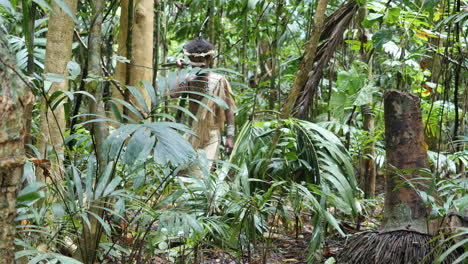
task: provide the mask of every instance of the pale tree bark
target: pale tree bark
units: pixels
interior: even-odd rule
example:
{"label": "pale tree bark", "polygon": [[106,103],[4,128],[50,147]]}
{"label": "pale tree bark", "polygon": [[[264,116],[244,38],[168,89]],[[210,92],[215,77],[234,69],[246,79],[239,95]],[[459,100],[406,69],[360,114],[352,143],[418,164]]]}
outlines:
{"label": "pale tree bark", "polygon": [[315,13],[314,20],[314,28],[312,33],[309,39],[305,45],[305,52],[302,60],[299,66],[299,71],[296,76],[295,80],[284,105],[281,112],[281,118],[288,118],[290,117],[295,103],[299,95],[299,93],[306,83],[308,79],[309,73],[313,69],[313,64],[317,49],[325,19],[325,11],[328,4],[328,0],[319,0],[317,8]]}
{"label": "pale tree bark", "polygon": [[[150,105],[150,100],[145,88],[139,83],[142,81],[147,81],[152,84],[153,69],[153,36],[154,32],[153,28],[154,16],[154,0],[145,0],[135,1],[136,3],[133,7],[128,5],[135,2],[131,0],[121,0],[121,6],[120,29],[118,43],[118,55],[126,57],[130,60],[130,64],[118,63],[116,70],[115,77],[121,85],[123,90],[125,85],[130,85],[136,87],[143,95],[147,104]],[[117,87],[113,88],[113,97],[122,99],[123,97]],[[126,100],[134,101],[129,96]],[[132,33],[129,36],[128,32]],[[129,24],[131,27],[129,31]]]}
{"label": "pale tree bark", "polygon": [[[126,57],[127,53],[126,43],[127,39],[128,17],[128,0],[121,0],[121,10],[119,27],[118,44],[118,48],[117,52],[118,56]],[[126,84],[125,77],[126,76],[127,64],[119,62],[117,62],[115,73],[115,78],[122,87]],[[124,99],[122,92],[118,88],[114,86],[112,92],[112,97],[120,99]],[[122,113],[122,106],[119,106],[119,109]]]}
{"label": "pale tree bark", "polygon": [[[74,23],[73,19],[58,6],[55,1],[52,1],[52,8],[50,16],[47,37],[46,53],[44,73],[55,73],[63,76],[67,76],[67,63],[71,60]],[[47,154],[47,150],[49,146],[53,146],[56,153],[51,159],[52,165],[50,174],[53,180],[60,181],[63,169],[63,136],[66,126],[64,109],[61,105],[52,112],[44,97],[41,97],[40,120],[40,130],[42,135],[39,139],[39,151],[43,154]],[[56,91],[68,91],[68,81],[54,82],[45,96],[48,98]],[[72,12],[76,12],[77,4],[77,0],[62,0],[69,7]],[[38,169],[38,180],[43,181],[45,180],[42,172]],[[54,102],[49,102],[51,106]]]}
{"label": "pale tree bark", "polygon": [[26,159],[24,146],[26,138],[29,132],[26,129],[27,125],[26,118],[31,116],[31,112],[34,101],[34,96],[23,82],[18,76],[13,67],[14,57],[9,52],[5,44],[4,40],[0,39],[0,76],[0,264],[6,264],[15,263],[15,247],[14,243],[15,231],[14,220],[16,216],[16,197],[18,192],[23,171],[24,164]]}

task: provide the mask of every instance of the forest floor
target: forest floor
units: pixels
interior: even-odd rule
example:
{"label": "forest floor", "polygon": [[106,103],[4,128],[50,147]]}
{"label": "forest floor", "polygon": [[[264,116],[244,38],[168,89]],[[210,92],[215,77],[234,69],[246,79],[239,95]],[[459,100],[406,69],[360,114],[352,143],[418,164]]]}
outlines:
{"label": "forest floor", "polygon": [[[272,235],[271,240],[268,244],[257,245],[254,252],[249,255],[246,251],[241,257],[225,250],[219,249],[204,249],[201,263],[204,264],[254,264],[277,264],[281,263],[298,264],[307,263],[307,259],[308,245],[312,234],[309,232],[304,232],[299,234],[298,238],[283,234],[276,234]],[[326,240],[322,256],[323,262],[331,258],[335,258],[342,250],[346,240],[339,236],[333,236]],[[174,263],[168,260],[165,256],[161,255],[153,258],[151,263],[157,264],[162,263]],[[187,263],[186,261],[182,261],[177,263]],[[265,253],[263,249],[267,250]],[[332,261],[331,263],[336,263]]]}
{"label": "forest floor", "polygon": [[[202,250],[201,264],[277,264],[281,263],[298,264],[307,263],[308,246],[311,240],[312,234],[312,226],[304,225],[301,231],[297,235],[293,232],[264,233],[264,237],[267,242],[258,243],[251,252],[244,252],[239,255],[238,252],[230,252],[226,250],[215,248],[210,249],[206,248]],[[335,263],[336,256],[342,251],[347,239],[340,236],[337,232],[330,229],[322,251],[322,257],[323,263],[328,260],[326,263]],[[344,232],[350,234],[367,230],[363,224],[358,231],[353,223],[345,222],[340,222],[340,225]],[[172,262],[164,255],[160,255],[153,258],[151,263],[196,263],[192,261],[188,262],[183,260],[179,262]]]}
{"label": "forest floor", "polygon": [[[167,254],[159,254],[153,257],[148,264],[172,263],[179,264],[190,264],[194,263],[205,264],[278,264],[282,263],[293,264],[298,264],[307,263],[308,247],[312,237],[313,230],[312,219],[303,217],[297,230],[293,226],[285,227],[281,221],[277,219],[269,224],[271,232],[263,234],[263,238],[257,238],[258,243],[254,245],[250,252],[239,252],[221,248],[216,248],[205,246],[199,250],[201,256],[198,262],[193,261],[193,249],[185,249],[185,255],[191,256],[186,259],[170,260]],[[383,195],[385,188],[385,179],[380,174],[376,192],[380,193],[373,202],[373,206],[368,205],[361,216],[358,223],[342,220],[336,215],[340,227],[345,234],[350,235],[360,232],[375,230],[378,226],[383,215],[383,204],[384,200]],[[328,226],[325,242],[322,248],[322,253],[320,257],[323,263],[331,264],[336,263],[336,259],[343,249],[349,237],[343,237],[334,229]]]}

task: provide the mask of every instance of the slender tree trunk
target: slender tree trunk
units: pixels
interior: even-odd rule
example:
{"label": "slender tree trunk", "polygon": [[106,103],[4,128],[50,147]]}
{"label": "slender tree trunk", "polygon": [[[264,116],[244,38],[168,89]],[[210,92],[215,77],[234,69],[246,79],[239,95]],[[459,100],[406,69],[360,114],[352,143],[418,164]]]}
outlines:
{"label": "slender tree trunk", "polygon": [[[28,53],[28,57],[27,68],[28,75],[33,76],[34,70],[34,52],[35,26],[34,28],[35,21],[36,7],[36,3],[32,2],[31,5],[27,14],[25,14],[29,16],[28,26],[27,24],[28,30],[28,36],[26,36],[28,48],[27,49]],[[25,8],[24,6],[23,4],[23,8]]]}
{"label": "slender tree trunk", "polygon": [[153,86],[156,91],[157,83],[157,76],[159,68],[159,54],[160,34],[160,22],[161,10],[159,1],[157,1],[155,5],[156,11],[156,16],[154,20],[155,27],[154,30],[154,36],[155,36],[153,44],[154,49],[153,50],[153,60],[154,58],[153,65]]}
{"label": "slender tree trunk", "polygon": [[428,233],[427,216],[427,211],[422,199],[416,191],[409,185],[407,181],[419,188],[422,188],[412,178],[421,177],[421,173],[413,170],[424,168],[429,168],[426,150],[424,146],[424,131],[421,114],[419,98],[416,96],[396,90],[385,91],[384,98],[385,126],[385,137],[387,161],[390,171],[386,179],[386,190],[384,214],[384,218],[382,226],[382,231],[403,230],[415,231],[426,234]]}
{"label": "slender tree trunk", "polygon": [[[103,14],[105,7],[104,1],[101,0],[97,1],[93,1],[92,4],[93,12],[91,30],[88,40],[89,74],[96,76],[102,76],[103,74],[100,61],[101,58],[102,34],[101,30],[103,21]],[[106,166],[106,158],[102,151],[105,138],[108,136],[108,128],[106,122],[98,122],[92,124],[91,130],[95,140],[96,155],[98,160],[99,170]],[[87,91],[95,97],[96,101],[91,100],[89,104],[89,113],[94,115],[105,116],[105,106],[102,100],[103,96],[103,83],[95,80],[87,84]]]}
{"label": "slender tree trunk", "polygon": [[[375,140],[369,140],[369,143],[366,144],[363,153],[363,157],[361,167],[361,175],[363,175],[364,181],[364,193],[366,198],[372,198],[375,196],[376,182],[376,176],[375,153]],[[374,136],[374,131],[375,127],[374,122],[374,113],[369,103],[365,105],[361,106],[361,113],[363,117],[363,130],[367,132],[368,140]]]}
{"label": "slender tree trunk", "polygon": [[0,77],[0,185],[0,264],[6,264],[15,263],[15,247],[14,243],[15,231],[15,227],[14,220],[16,216],[16,198],[23,172],[24,163],[26,159],[24,146],[25,140],[29,132],[26,129],[27,120],[24,118],[31,117],[31,112],[34,101],[34,96],[10,67],[14,67],[14,58],[2,40],[0,40]]}
{"label": "slender tree trunk", "polygon": [[[121,0],[121,7],[120,27],[118,45],[118,52],[119,56],[123,56],[130,60],[130,64],[118,63],[115,76],[124,89],[123,85],[130,85],[138,88],[145,98],[146,103],[150,106],[150,99],[143,85],[140,85],[140,81],[144,81],[153,82],[153,55],[154,11],[154,0],[143,0],[137,1],[135,6],[128,6],[135,1],[129,0]],[[120,98],[124,98],[115,86],[113,92],[113,97]],[[129,96],[126,100],[132,100]],[[129,25],[131,26],[129,31]]]}
{"label": "slender tree trunk", "polygon": [[240,55],[241,71],[244,81],[247,79],[246,73],[247,69],[246,65],[247,63],[247,49],[248,29],[248,3],[246,0],[245,5],[243,21],[243,26],[242,43]]}
{"label": "slender tree trunk", "polygon": [[[210,0],[209,11],[209,40],[211,44],[215,47],[216,46],[215,27],[215,14],[216,0]],[[214,60],[211,60],[211,64],[210,67],[213,67],[214,63]]]}
{"label": "slender tree trunk", "polygon": [[276,20],[274,34],[273,39],[271,43],[271,71],[270,80],[269,103],[269,109],[274,111],[276,99],[280,96],[277,92],[276,86],[277,86],[276,82],[277,54],[279,31],[280,18],[282,10],[283,5],[283,1],[279,0],[277,3],[276,12],[275,10],[276,16]]}
{"label": "slender tree trunk", "polygon": [[[468,112],[468,89],[466,88],[465,89],[462,95],[462,112],[460,124],[460,129],[461,133],[466,135],[466,118],[465,118]],[[462,177],[466,178],[465,164],[464,164],[460,160],[459,165],[459,173],[461,173]],[[460,142],[460,146],[459,149],[464,150],[466,145],[466,143],[464,142]],[[465,82],[464,87],[468,87],[468,78]]]}
{"label": "slender tree trunk", "polygon": [[[34,52],[35,26],[34,28],[35,21],[37,4],[33,2],[31,5],[29,12],[29,26],[28,24],[29,32],[29,40],[31,45],[30,50],[28,47],[28,56],[27,71],[29,76],[34,77]],[[28,134],[25,140],[26,144],[33,144],[33,138],[30,134],[31,129],[32,125],[32,116],[30,116],[25,118],[26,122],[26,130]],[[27,154],[32,156],[33,154],[30,148],[26,147]],[[27,112],[32,115],[32,110]]]}
{"label": "slender tree trunk", "polygon": [[[74,20],[58,6],[54,0],[51,5],[54,11],[51,11],[48,27],[44,73],[53,73],[67,76],[67,63],[71,60],[74,25]],[[52,179],[59,181],[61,178],[63,167],[63,135],[66,126],[65,115],[63,106],[59,106],[52,112],[44,97],[41,97],[40,120],[40,130],[43,135],[39,139],[39,150],[43,155],[47,155],[47,150],[49,146],[53,146],[56,154],[50,158],[52,162],[51,175]],[[47,93],[47,99],[56,91],[68,91],[68,81],[54,82]],[[72,12],[76,12],[77,4],[77,0],[62,0]],[[45,181],[42,171],[38,169],[38,180]],[[49,102],[51,106],[55,102]]]}
{"label": "slender tree trunk", "polygon": [[313,67],[313,63],[324,23],[325,17],[325,11],[328,4],[328,0],[319,0],[314,19],[314,27],[313,31],[311,35],[305,46],[305,52],[302,60],[299,66],[299,71],[296,77],[293,85],[291,89],[284,105],[283,106],[281,114],[281,118],[286,118],[290,117],[293,110],[294,105],[299,95],[299,93],[306,83],[308,79],[308,75]]}
{"label": "slender tree trunk", "polygon": [[219,14],[219,18],[217,34],[218,34],[217,38],[218,50],[217,60],[216,61],[216,65],[223,65],[223,61],[222,60],[223,56],[219,56],[221,55],[222,46],[223,42],[223,31],[222,27],[223,25],[222,21],[224,10],[223,6],[221,6],[220,9]]}
{"label": "slender tree trunk", "polygon": [[[94,76],[102,76],[102,72],[100,60],[101,56],[102,34],[101,30],[103,22],[103,13],[105,9],[105,0],[96,0],[91,2],[92,8],[91,28],[88,41],[89,73]],[[87,264],[95,263],[96,254],[102,231],[102,227],[96,218],[90,214],[87,215],[90,222],[90,227],[84,224],[84,232],[81,245],[85,248],[80,251],[82,261]],[[102,153],[103,145],[105,139],[108,135],[108,128],[106,122],[92,123],[91,129],[94,139],[94,145],[96,153],[96,157],[98,162],[98,175],[102,175],[105,167],[107,163],[105,153]],[[105,116],[104,102],[102,102],[103,84],[104,83],[94,80],[87,84],[87,89],[95,98],[97,102],[91,101],[89,107],[90,114]],[[93,204],[94,207],[88,209],[98,216],[102,217],[103,211],[100,207],[107,206],[101,202],[94,201],[98,204]]]}
{"label": "slender tree trunk", "polygon": [[[372,198],[375,196],[376,182],[375,148],[375,140],[368,140],[368,143],[364,146],[363,157],[361,161],[361,173],[364,183],[364,194],[366,198]],[[365,45],[368,39],[368,35],[365,28],[361,24],[367,15],[367,0],[359,8],[356,19],[360,33],[360,40],[361,44],[360,55],[360,59],[362,62],[366,62],[367,58],[365,50]],[[363,130],[367,132],[368,139],[374,137],[374,131],[375,127],[374,122],[374,112],[372,109],[372,102],[360,107],[361,113],[363,117]],[[368,60],[368,82],[372,82],[373,77],[372,56]]]}

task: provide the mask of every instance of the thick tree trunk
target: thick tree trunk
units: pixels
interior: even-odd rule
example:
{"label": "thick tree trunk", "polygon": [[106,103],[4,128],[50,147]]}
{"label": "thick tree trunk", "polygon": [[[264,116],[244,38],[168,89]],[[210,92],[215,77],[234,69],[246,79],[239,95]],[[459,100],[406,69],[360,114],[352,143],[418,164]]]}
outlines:
{"label": "thick tree trunk", "polygon": [[[121,8],[119,28],[118,41],[118,46],[117,53],[119,56],[126,57],[127,55],[127,48],[126,44],[127,40],[128,16],[128,0],[122,0],[120,8]],[[127,69],[127,63],[117,62],[115,73],[115,78],[118,82],[122,89],[126,82],[125,78]],[[114,86],[112,92],[112,97],[124,100],[124,96],[118,88]],[[122,106],[118,106],[121,113],[122,111]]]}
{"label": "thick tree trunk", "polygon": [[[418,97],[398,90],[389,90],[384,93],[385,129],[385,138],[388,169],[384,214],[384,218],[380,232],[372,231],[357,234],[349,241],[338,258],[338,263],[358,264],[367,263],[386,263],[390,264],[413,263],[432,263],[438,253],[447,250],[449,244],[442,245],[430,234],[429,225],[426,218],[428,210],[425,206],[422,199],[414,189],[408,185],[408,181],[417,188],[421,188],[418,184],[420,180],[414,179],[423,175],[416,170],[429,167],[424,140],[424,132],[422,122],[419,99]],[[458,256],[459,252],[453,252],[441,263],[446,264],[453,263]]]}
{"label": "thick tree trunk", "polygon": [[[146,0],[136,1],[134,8],[129,8],[129,0],[121,0],[121,7],[120,27],[118,45],[118,55],[126,57],[130,60],[130,64],[118,63],[117,66],[115,76],[123,88],[123,85],[129,85],[137,87],[145,98],[147,105],[151,103],[148,95],[144,86],[140,85],[140,81],[144,81],[153,82],[152,78],[153,74],[153,48],[154,0]],[[128,53],[129,49],[128,44],[129,36],[128,32],[129,18],[133,18],[131,31],[131,48],[131,54]],[[113,93],[113,97],[119,98],[123,98],[118,89],[114,86]],[[133,11],[134,15],[128,13]]]}
{"label": "thick tree trunk", "polygon": [[14,258],[15,252],[14,238],[15,236],[15,227],[14,220],[16,216],[16,197],[22,175],[24,163],[26,159],[24,147],[24,141],[29,132],[26,129],[26,117],[30,117],[34,98],[31,92],[9,67],[12,67],[14,59],[5,46],[3,41],[0,41],[0,76],[0,263],[5,264],[16,263]]}
{"label": "thick tree trunk", "polygon": [[[73,19],[58,6],[54,0],[51,5],[54,11],[51,10],[48,29],[46,50],[45,67],[44,72],[59,74],[63,76],[67,76],[67,63],[71,60],[74,23]],[[51,159],[52,162],[51,177],[58,182],[61,178],[63,168],[63,136],[66,126],[64,108],[63,106],[59,106],[52,112],[48,106],[44,97],[41,97],[40,122],[40,130],[43,135],[39,140],[39,150],[42,154],[46,154],[48,146],[53,146],[56,153]],[[54,82],[47,93],[47,98],[57,91],[68,91],[68,81],[62,82]],[[77,4],[77,0],[64,0],[63,2],[69,7],[72,12],[76,12]],[[42,171],[38,170],[38,177],[41,182],[45,180]],[[54,103],[50,101],[50,106]]]}
{"label": "thick tree trunk", "polygon": [[139,87],[140,91],[145,97],[147,105],[150,101],[144,86],[139,85],[140,81],[145,81],[152,82],[152,56],[153,49],[152,45],[153,41],[154,25],[154,0],[141,0],[137,2],[135,10],[135,20],[133,26],[133,56],[132,61],[136,66],[131,70],[130,81],[130,85],[137,87]]}
{"label": "thick tree trunk", "polygon": [[422,199],[414,189],[405,182],[409,181],[417,187],[421,187],[411,179],[422,176],[416,169],[429,168],[427,156],[427,152],[424,146],[424,131],[421,114],[419,98],[416,96],[396,90],[385,91],[384,98],[385,126],[385,137],[387,161],[390,172],[386,179],[386,190],[384,214],[384,218],[382,227],[382,231],[404,230],[415,231],[422,233],[428,233],[427,215],[427,211]]}

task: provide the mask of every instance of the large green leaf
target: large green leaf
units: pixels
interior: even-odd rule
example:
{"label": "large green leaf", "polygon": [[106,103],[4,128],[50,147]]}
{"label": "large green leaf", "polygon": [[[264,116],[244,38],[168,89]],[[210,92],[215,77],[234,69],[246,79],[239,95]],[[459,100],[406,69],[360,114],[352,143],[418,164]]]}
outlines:
{"label": "large green leaf", "polygon": [[152,143],[150,147],[152,148],[152,144],[153,146],[155,141],[151,142],[151,131],[142,127],[142,128],[138,129],[132,136],[127,145],[125,152],[123,156],[123,162],[128,165],[130,165],[130,166],[136,162],[140,154],[145,147],[151,143]]}
{"label": "large green leaf", "polygon": [[15,13],[14,12],[13,6],[11,4],[9,0],[0,0],[0,6],[3,6],[7,11],[8,12],[11,14]]}
{"label": "large green leaf", "polygon": [[393,31],[386,29],[380,29],[382,30],[378,30],[372,37],[372,40],[374,44],[374,47],[378,50],[382,50],[383,46],[383,45],[392,40],[393,35]]}
{"label": "large green leaf", "polygon": [[195,152],[192,147],[190,143],[175,130],[166,125],[158,123],[152,123],[150,124],[146,124],[147,127],[151,129],[156,136],[158,140],[154,151],[154,155],[155,161],[162,165],[170,164],[177,165],[188,162],[191,159],[195,157]]}
{"label": "large green leaf", "polygon": [[353,105],[358,106],[360,106],[371,103],[372,102],[373,94],[374,94],[379,91],[379,88],[375,86],[374,85],[373,83],[369,83],[360,89],[353,103]]}

